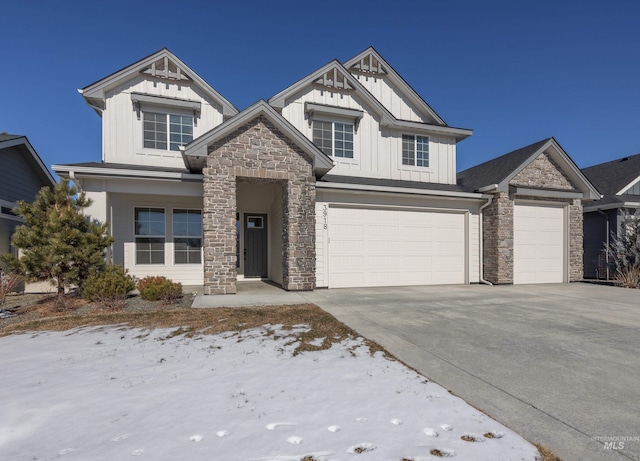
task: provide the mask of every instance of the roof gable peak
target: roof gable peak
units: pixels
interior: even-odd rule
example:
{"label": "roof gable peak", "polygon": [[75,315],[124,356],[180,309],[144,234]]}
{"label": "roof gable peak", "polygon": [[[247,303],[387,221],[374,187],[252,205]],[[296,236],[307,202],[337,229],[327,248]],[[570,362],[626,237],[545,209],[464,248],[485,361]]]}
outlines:
{"label": "roof gable peak", "polygon": [[[344,71],[341,66],[333,65],[324,72],[319,78],[315,79],[314,83],[326,87],[341,90],[355,90],[354,86],[349,81],[349,73]],[[339,64],[336,60],[335,64]]]}
{"label": "roof gable peak", "polygon": [[383,75],[388,73],[387,67],[383,62],[383,61],[373,47],[370,47],[358,55],[359,59],[351,59],[352,64],[348,67],[350,71],[355,71],[365,73]]}
{"label": "roof gable peak", "polygon": [[100,113],[104,105],[105,92],[119,84],[135,76],[143,75],[167,81],[191,83],[198,86],[210,97],[222,105],[224,116],[232,116],[238,113],[237,109],[225,98],[213,88],[167,48],[163,48],[93,83],[79,90],[82,95],[90,106]]}
{"label": "roof gable peak", "polygon": [[159,56],[159,59],[155,60],[151,64],[140,70],[140,72],[157,78],[174,81],[194,81],[174,59],[172,59],[172,54],[166,48],[167,53],[163,53],[165,56]]}
{"label": "roof gable peak", "polygon": [[447,126],[446,122],[432,109],[429,105],[398,73],[380,54],[373,46],[369,47],[344,63],[344,66],[351,71],[366,74],[372,74],[387,78],[395,84],[400,92],[406,96],[425,115],[429,118],[434,120],[437,125]]}

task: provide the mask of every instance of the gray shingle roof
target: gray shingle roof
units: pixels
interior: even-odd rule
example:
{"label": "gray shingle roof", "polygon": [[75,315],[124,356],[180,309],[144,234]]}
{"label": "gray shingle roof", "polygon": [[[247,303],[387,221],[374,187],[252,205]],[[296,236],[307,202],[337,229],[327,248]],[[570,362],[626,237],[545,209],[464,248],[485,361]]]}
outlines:
{"label": "gray shingle roof", "polygon": [[190,173],[186,168],[178,168],[155,166],[153,166],[112,163],[90,162],[82,162],[80,163],[66,164],[56,165],[60,167],[85,167],[105,169],[119,169],[141,171],[175,172],[176,173]]}
{"label": "gray shingle roof", "polygon": [[525,161],[552,138],[548,138],[521,148],[481,164],[472,167],[457,174],[457,183],[463,190],[471,192],[483,187],[500,183],[512,173]]}
{"label": "gray shingle roof", "polygon": [[582,169],[583,174],[589,179],[604,196],[603,200],[597,204],[623,202],[626,200],[637,201],[639,197],[633,196],[616,196],[615,194],[621,189],[630,183],[640,175],[640,154],[621,158],[613,161],[607,162]]}
{"label": "gray shingle roof", "polygon": [[1,133],[0,134],[0,142],[12,140],[20,138],[25,137],[24,135],[17,135],[9,134],[5,132]]}

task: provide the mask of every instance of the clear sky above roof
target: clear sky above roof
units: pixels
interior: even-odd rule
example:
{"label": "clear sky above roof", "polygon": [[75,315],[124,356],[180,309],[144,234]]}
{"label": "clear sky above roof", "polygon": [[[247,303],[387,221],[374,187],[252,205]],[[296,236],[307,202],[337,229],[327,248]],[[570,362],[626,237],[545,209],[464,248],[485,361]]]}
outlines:
{"label": "clear sky above roof", "polygon": [[606,2],[582,2],[558,0],[518,1],[335,1],[315,2],[295,1],[265,2],[165,1],[53,2],[41,0],[4,2],[0,35],[2,63],[0,74],[0,131],[26,135],[46,165],[101,160],[101,120],[75,91],[166,46],[241,111],[260,98],[269,98],[332,59],[345,61],[371,44],[450,126],[474,129],[474,136],[458,144],[458,171],[553,135],[580,168],[640,152],[640,2],[629,0]]}

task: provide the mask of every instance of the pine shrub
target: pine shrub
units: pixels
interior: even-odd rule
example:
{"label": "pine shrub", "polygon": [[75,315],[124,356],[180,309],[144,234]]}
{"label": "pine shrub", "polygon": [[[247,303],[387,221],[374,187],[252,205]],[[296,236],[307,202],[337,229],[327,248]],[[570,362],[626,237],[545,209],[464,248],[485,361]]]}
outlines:
{"label": "pine shrub", "polygon": [[127,294],[135,288],[135,281],[133,277],[128,274],[127,270],[115,264],[107,264],[103,270],[94,272],[86,279],[82,285],[82,296],[89,301],[94,301],[108,308],[115,308],[124,306]]}
{"label": "pine shrub", "polygon": [[158,276],[154,277],[146,277],[138,281],[137,286],[138,289],[142,298],[149,301],[154,301],[161,300],[167,303],[174,303],[182,297],[182,284],[180,283],[174,282],[162,276]]}

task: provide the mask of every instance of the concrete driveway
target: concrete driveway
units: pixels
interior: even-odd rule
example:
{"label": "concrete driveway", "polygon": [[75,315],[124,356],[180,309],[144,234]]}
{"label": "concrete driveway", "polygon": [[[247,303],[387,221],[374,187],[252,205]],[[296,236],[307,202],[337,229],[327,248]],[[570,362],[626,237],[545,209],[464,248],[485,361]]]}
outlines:
{"label": "concrete driveway", "polygon": [[[530,440],[545,445],[567,461],[640,459],[640,291],[585,284],[557,285],[501,286],[490,287],[485,285],[321,290],[302,294],[363,335],[381,344],[391,353],[426,376]],[[606,437],[629,437],[635,440],[607,446],[603,443]]]}

